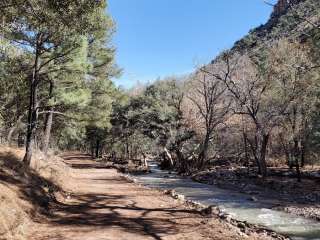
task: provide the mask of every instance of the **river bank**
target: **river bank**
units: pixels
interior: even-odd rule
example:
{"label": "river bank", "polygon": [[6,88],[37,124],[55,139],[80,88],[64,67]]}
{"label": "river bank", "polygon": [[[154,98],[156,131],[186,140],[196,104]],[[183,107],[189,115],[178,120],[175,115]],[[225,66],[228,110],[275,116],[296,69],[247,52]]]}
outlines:
{"label": "river bank", "polygon": [[225,189],[229,189],[250,195],[253,201],[269,200],[275,203],[273,209],[283,211],[300,216],[320,221],[320,174],[318,169],[306,170],[303,173],[303,177],[302,182],[298,182],[295,177],[295,172],[282,168],[274,168],[270,169],[269,175],[266,179],[262,179],[250,173],[248,173],[246,168],[227,168],[217,167],[210,170],[197,173],[192,176],[192,179],[198,182],[217,186]]}
{"label": "river bank", "polygon": [[65,163],[72,167],[73,174],[70,183],[74,184],[73,190],[67,197],[60,199],[55,208],[51,209],[52,217],[34,233],[32,238],[37,240],[50,239],[60,240],[65,239],[75,240],[102,239],[119,240],[131,239],[180,240],[186,239],[205,240],[211,239],[220,240],[267,240],[276,239],[265,232],[244,232],[241,227],[233,225],[221,219],[199,211],[194,206],[187,204],[181,199],[172,197],[162,191],[148,188],[135,183],[108,165],[91,160],[87,155],[67,154],[62,156]]}
{"label": "river bank", "polygon": [[[303,178],[301,183],[296,181],[294,169],[291,171],[285,168],[271,168],[269,172],[269,177],[265,179],[262,179],[256,176],[254,172],[248,173],[247,168],[230,168],[216,167],[209,170],[196,173],[191,176],[191,179],[197,182],[216,186],[224,189],[228,189],[249,195],[252,201],[259,201],[261,200],[273,202],[273,209],[308,218],[320,221],[320,168],[306,168],[302,173]],[[114,168],[123,173],[127,173],[135,175],[143,174],[147,174],[150,172],[148,168],[142,166],[123,164],[115,164],[111,162],[105,163],[110,167]],[[167,175],[165,173],[163,177],[168,178],[170,174],[170,170]]]}
{"label": "river bank", "polygon": [[[320,223],[316,221],[284,212],[284,211],[275,208],[281,206],[281,202],[276,199],[257,199],[250,194],[230,189],[224,189],[215,185],[199,183],[188,177],[180,176],[173,172],[161,170],[155,162],[150,162],[150,173],[146,174],[142,174],[138,171],[139,174],[135,174],[134,178],[136,182],[144,186],[165,190],[168,189],[173,189],[184,198],[208,206],[218,206],[221,211],[232,219],[249,223],[260,226],[264,226],[269,229],[287,235],[292,239],[307,240],[311,239],[316,240],[320,239]],[[128,169],[129,172],[133,169]]]}
{"label": "river bank", "polygon": [[[152,173],[152,170],[140,166],[134,165],[123,164],[108,162],[104,162],[104,166],[108,168],[113,168],[118,170],[126,180],[146,190],[156,193],[155,195],[161,194],[164,198],[171,198],[174,202],[178,202],[180,206],[193,211],[198,214],[197,219],[199,216],[204,220],[200,221],[206,226],[212,227],[212,222],[218,221],[219,222],[231,229],[237,233],[238,237],[248,239],[254,238],[255,239],[279,239],[284,240],[289,238],[275,232],[259,225],[249,223],[245,221],[240,221],[232,218],[232,216],[224,212],[218,207],[213,205],[207,206],[196,201],[186,199],[184,195],[178,193],[174,190],[170,189],[164,190],[160,188],[149,187],[141,183],[138,178],[144,176],[148,176],[148,173]],[[217,239],[209,237],[208,239]]]}

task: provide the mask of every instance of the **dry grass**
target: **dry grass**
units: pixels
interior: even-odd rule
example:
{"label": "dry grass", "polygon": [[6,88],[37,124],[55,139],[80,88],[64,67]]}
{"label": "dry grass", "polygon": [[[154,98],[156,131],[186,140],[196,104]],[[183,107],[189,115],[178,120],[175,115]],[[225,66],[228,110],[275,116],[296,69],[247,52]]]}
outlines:
{"label": "dry grass", "polygon": [[0,184],[0,217],[1,215],[0,222],[0,239],[16,240],[20,239],[22,240],[26,239],[25,236],[28,232],[28,231],[32,226],[32,222],[29,216],[25,209],[30,209],[31,207],[28,203],[21,200],[18,195],[17,192],[10,188]]}
{"label": "dry grass", "polygon": [[284,158],[278,157],[276,158],[268,158],[267,163],[269,168],[270,167],[282,167],[287,166],[287,160]]}
{"label": "dry grass", "polygon": [[41,221],[39,216],[49,214],[48,209],[49,204],[55,197],[55,193],[60,192],[61,189],[66,189],[68,192],[72,171],[62,160],[57,157],[52,157],[46,158],[43,154],[39,153],[34,154],[31,165],[31,169],[26,169],[21,161],[24,154],[24,150],[15,148],[11,148],[4,146],[0,146],[0,235],[0,240],[25,240],[31,229],[35,227],[37,221]]}
{"label": "dry grass", "polygon": [[42,177],[52,183],[53,183],[65,191],[71,191],[72,189],[71,185],[73,177],[73,173],[72,169],[68,165],[64,163],[63,159],[57,156],[53,155],[46,157],[43,153],[39,152],[37,152],[34,157],[31,163],[31,168],[35,171]]}
{"label": "dry grass", "polygon": [[18,187],[14,185],[14,179],[17,179],[19,174],[19,169],[14,166],[14,157],[19,158],[21,153],[17,150],[12,150],[6,147],[0,146],[0,153],[1,156],[0,161],[0,214],[1,215],[0,222],[0,239],[26,239],[24,236],[27,234],[28,230],[31,226],[32,222],[28,213],[32,207],[28,202],[23,200],[20,196]]}

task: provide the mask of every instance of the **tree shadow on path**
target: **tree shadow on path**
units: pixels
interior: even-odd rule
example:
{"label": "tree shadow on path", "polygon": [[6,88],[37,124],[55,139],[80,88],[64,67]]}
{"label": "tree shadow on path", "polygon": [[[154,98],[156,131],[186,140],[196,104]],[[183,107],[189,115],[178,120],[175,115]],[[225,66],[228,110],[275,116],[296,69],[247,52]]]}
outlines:
{"label": "tree shadow on path", "polygon": [[[191,218],[202,217],[193,210],[188,210],[183,208],[169,207],[144,207],[143,199],[150,201],[147,195],[141,196],[134,196],[146,193],[135,189],[130,193],[130,188],[125,192],[118,191],[124,186],[128,187],[128,182],[120,177],[111,178],[107,176],[101,176],[101,170],[94,166],[88,169],[93,168],[100,172],[98,177],[91,171],[92,176],[87,178],[88,184],[91,187],[97,185],[98,190],[93,193],[77,193],[72,196],[71,202],[57,205],[51,217],[50,222],[56,226],[61,226],[73,228],[83,228],[102,229],[108,230],[116,228],[127,233],[138,235],[155,239],[161,239],[162,236],[176,234],[182,231],[187,233],[193,226],[186,221],[181,224],[181,220]],[[91,163],[85,157],[77,159],[74,155],[71,157],[64,157],[65,162],[71,166],[76,163],[80,171],[86,171],[81,166],[82,164],[86,166]],[[105,184],[106,188],[100,191],[101,184]],[[155,198],[150,193],[151,200]],[[93,166],[98,164],[92,161]],[[136,198],[140,199],[137,203]],[[136,186],[132,185],[133,189]]]}

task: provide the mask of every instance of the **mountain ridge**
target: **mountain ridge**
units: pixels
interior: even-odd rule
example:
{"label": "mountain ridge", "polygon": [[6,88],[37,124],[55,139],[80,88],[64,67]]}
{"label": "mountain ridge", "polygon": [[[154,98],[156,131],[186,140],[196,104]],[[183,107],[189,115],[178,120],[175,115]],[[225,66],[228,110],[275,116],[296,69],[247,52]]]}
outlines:
{"label": "mountain ridge", "polygon": [[[267,43],[274,40],[286,37],[290,37],[294,36],[295,38],[302,39],[304,35],[308,35],[311,30],[310,26],[303,21],[303,19],[310,19],[316,17],[318,22],[320,14],[316,11],[315,12],[316,7],[320,7],[320,1],[316,0],[279,0],[273,7],[273,11],[270,16],[269,20],[265,23],[249,31],[249,33],[239,40],[235,42],[233,46],[230,50],[233,52],[245,53],[248,50],[261,47],[262,43]],[[216,60],[214,59],[212,63]]]}

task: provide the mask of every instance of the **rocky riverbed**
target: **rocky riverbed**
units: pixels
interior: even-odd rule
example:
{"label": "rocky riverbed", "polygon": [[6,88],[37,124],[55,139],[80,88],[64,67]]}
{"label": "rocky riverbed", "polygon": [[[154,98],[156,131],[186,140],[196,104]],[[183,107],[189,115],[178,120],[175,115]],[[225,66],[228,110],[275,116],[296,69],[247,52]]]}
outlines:
{"label": "rocky riverbed", "polygon": [[243,168],[226,169],[224,168],[216,168],[208,171],[204,171],[193,175],[192,177],[195,181],[217,186],[223,188],[235,190],[244,193],[252,195],[252,201],[259,201],[259,199],[274,201],[274,209],[281,210],[293,214],[317,220],[320,220],[320,171],[303,171],[303,182],[298,182],[295,178],[294,172],[289,171],[286,169],[271,169],[269,177],[265,179],[260,178]]}
{"label": "rocky riverbed", "polygon": [[[250,239],[252,238],[256,239],[275,240],[290,240],[290,238],[286,236],[277,233],[271,230],[259,225],[249,223],[245,221],[240,221],[235,219],[230,215],[221,210],[218,206],[213,205],[207,206],[195,201],[189,200],[182,194],[177,193],[174,189],[170,189],[164,190],[158,189],[158,191],[162,193],[171,197],[182,204],[187,208],[196,212],[203,217],[202,223],[207,225],[210,221],[210,219],[216,219],[228,225],[232,231],[236,231],[240,238]],[[131,175],[123,174],[123,176],[127,181],[138,184],[136,178]]]}

